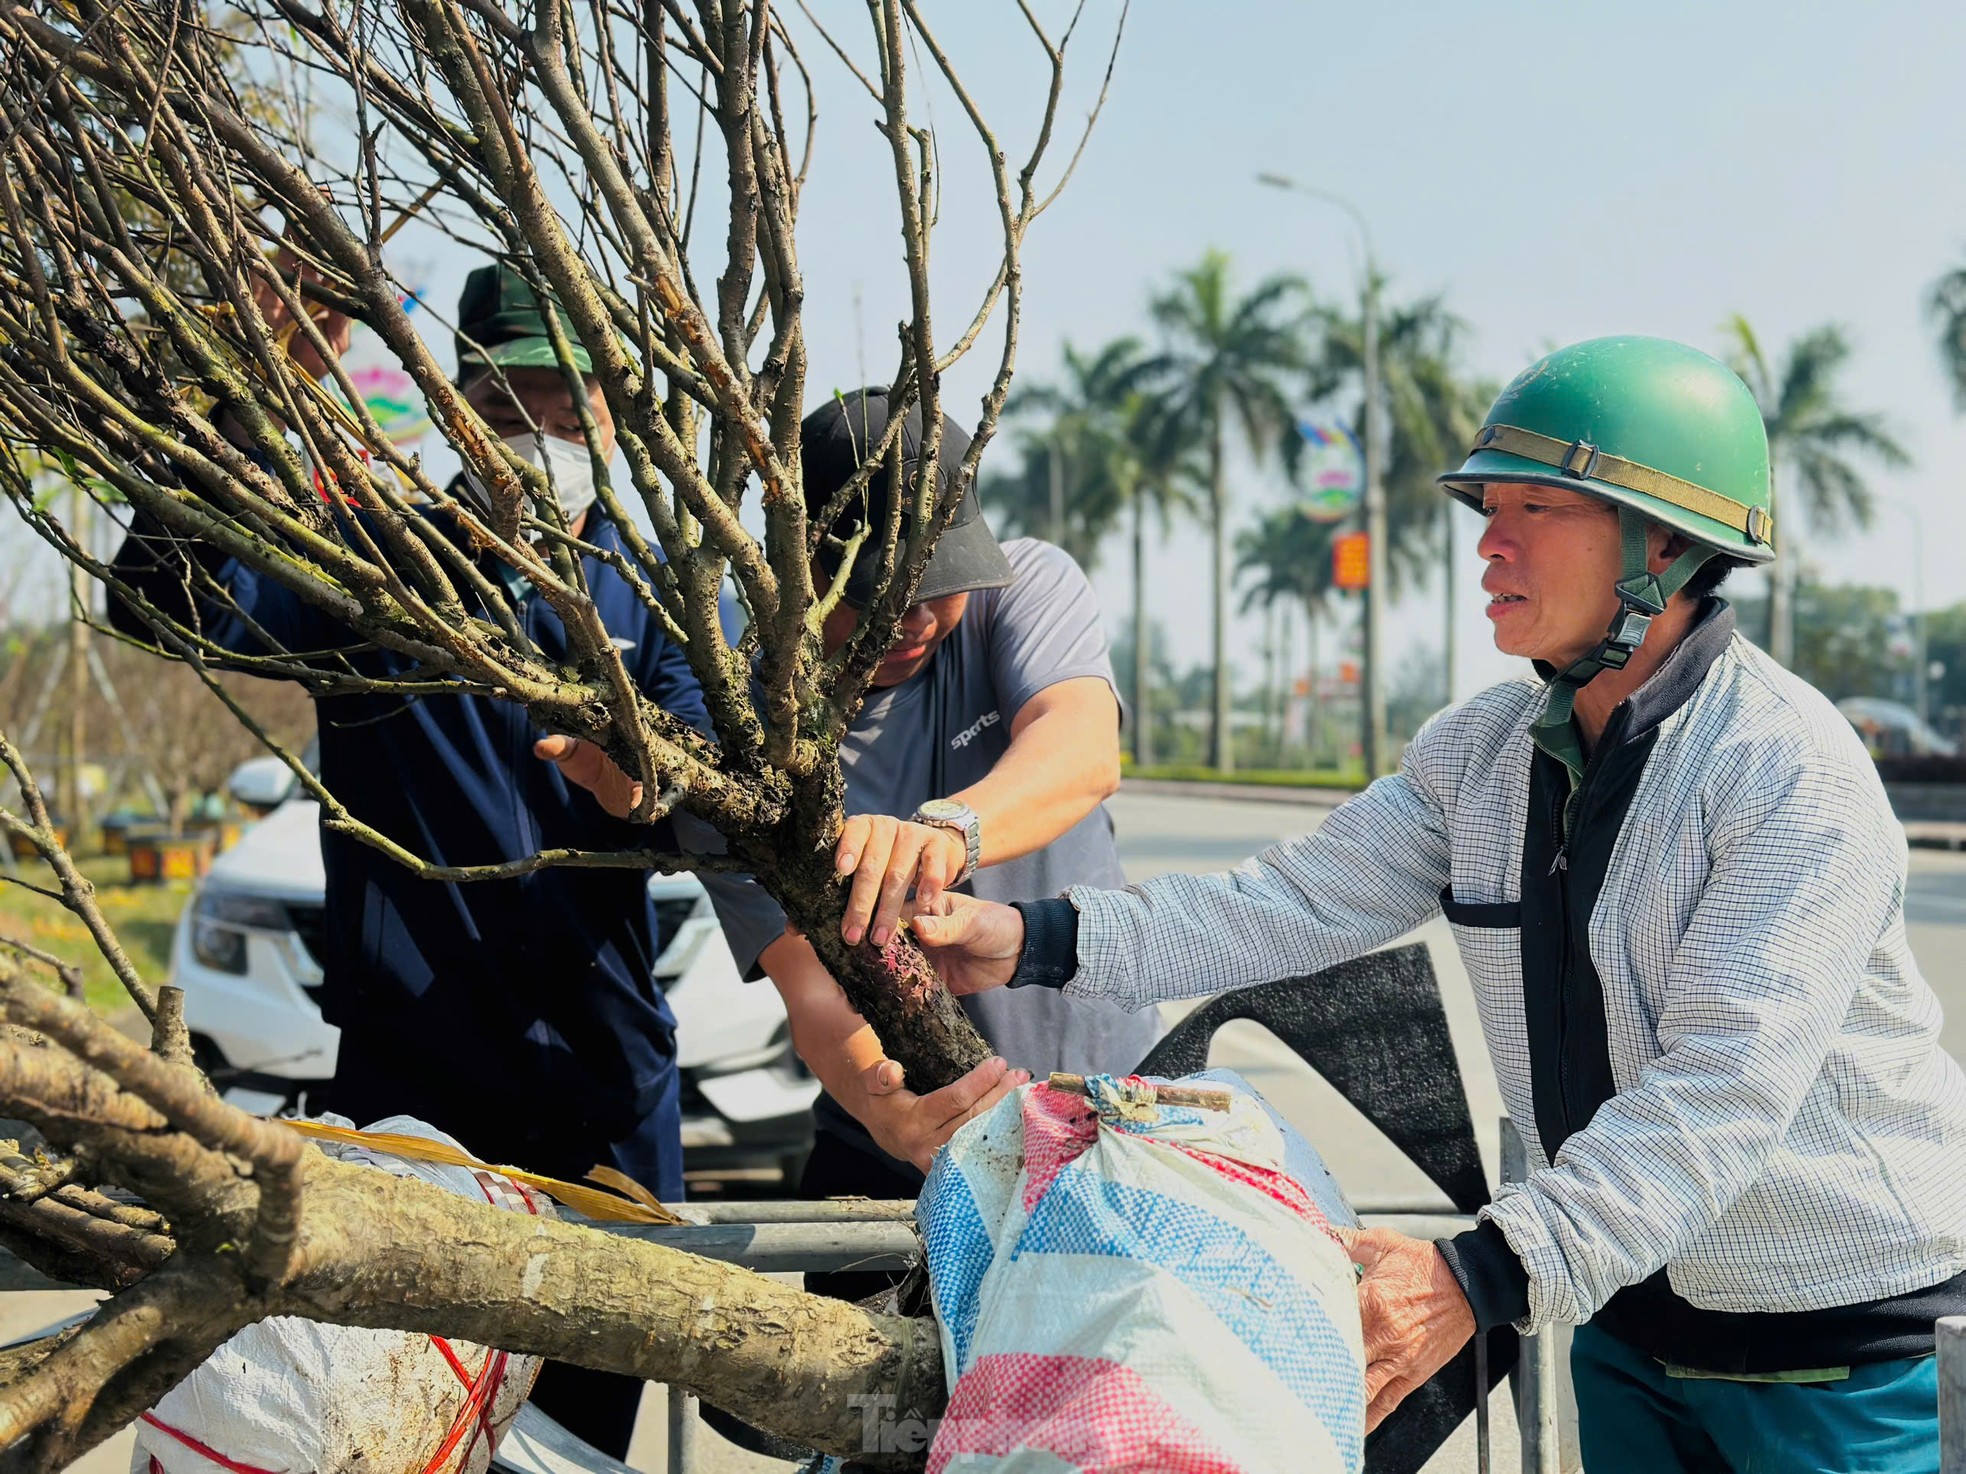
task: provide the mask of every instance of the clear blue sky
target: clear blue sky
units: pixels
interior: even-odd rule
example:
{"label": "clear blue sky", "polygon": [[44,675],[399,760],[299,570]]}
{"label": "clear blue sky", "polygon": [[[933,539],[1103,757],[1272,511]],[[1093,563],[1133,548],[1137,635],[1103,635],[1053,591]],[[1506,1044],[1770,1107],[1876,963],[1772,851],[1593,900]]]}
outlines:
{"label": "clear blue sky", "polygon": [[[1061,339],[1088,344],[1144,327],[1149,290],[1212,245],[1230,250],[1245,280],[1289,268],[1330,294],[1352,290],[1349,226],[1339,212],[1255,186],[1256,169],[1282,170],[1349,196],[1366,215],[1395,293],[1442,291],[1472,329],[1474,366],[1501,380],[1548,346],[1605,332],[1650,332],[1712,347],[1728,314],[1744,312],[1771,346],[1826,320],[1847,325],[1858,347],[1845,384],[1851,403],[1886,411],[1919,463],[1872,483],[1921,517],[1927,604],[1966,600],[1966,561],[1945,554],[1966,542],[1966,422],[1954,417],[1921,303],[1935,275],[1966,258],[1966,107],[1960,106],[1966,6],[1646,3],[1328,6],[1140,0],[1131,16],[1109,102],[1075,180],[1030,240],[1023,373],[1050,373]],[[899,301],[892,214],[871,129],[823,54],[818,75],[834,92],[806,210],[805,258],[818,384],[830,355],[859,357],[851,296],[859,290],[870,371],[887,371]],[[929,10],[1013,143],[1025,139],[1040,77],[1031,45],[1008,0],[941,2]],[[972,148],[946,99],[935,100],[949,194],[936,254],[945,335],[960,291],[986,273],[990,243]],[[1869,536],[1817,537],[1804,552],[1831,576],[1912,588],[1913,531],[1907,518],[1884,510]],[[1188,534],[1154,569],[1178,655],[1201,658],[1206,631],[1184,582],[1200,576],[1198,543]],[[1512,671],[1491,651],[1472,577],[1462,580],[1460,691]],[[1417,595],[1394,626],[1399,640],[1438,639],[1436,600]],[[1116,620],[1125,610],[1124,549],[1112,547],[1098,581]],[[1082,114],[1096,81],[1089,34],[1068,109]],[[1283,493],[1273,478],[1250,473],[1238,492],[1251,510]],[[854,37],[866,23],[860,5],[816,6]],[[1085,28],[1111,27],[1112,0],[1091,0]],[[953,386],[975,394],[983,376],[971,372]]]}

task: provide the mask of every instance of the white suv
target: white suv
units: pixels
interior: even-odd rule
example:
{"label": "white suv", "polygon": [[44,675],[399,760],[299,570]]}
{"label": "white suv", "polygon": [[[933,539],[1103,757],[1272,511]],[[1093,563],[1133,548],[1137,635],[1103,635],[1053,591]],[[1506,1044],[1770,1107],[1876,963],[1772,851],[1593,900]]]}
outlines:
{"label": "white suv", "polygon": [[[186,1019],[199,1060],[227,1100],[257,1114],[307,1108],[307,1094],[333,1076],[339,1030],[321,1019],[318,1003],[324,887],[316,803],[296,797],[280,802],[277,778],[257,759],[235,776],[234,793],[247,803],[278,805],[217,860],[180,917],[173,944],[171,978],[186,991]],[[774,987],[741,981],[705,891],[693,876],[655,874],[649,882],[665,944],[654,973],[677,1020],[686,1172],[715,1176],[752,1175],[771,1167],[793,1184],[811,1140],[811,1107],[820,1087],[793,1053],[786,1016]]]}

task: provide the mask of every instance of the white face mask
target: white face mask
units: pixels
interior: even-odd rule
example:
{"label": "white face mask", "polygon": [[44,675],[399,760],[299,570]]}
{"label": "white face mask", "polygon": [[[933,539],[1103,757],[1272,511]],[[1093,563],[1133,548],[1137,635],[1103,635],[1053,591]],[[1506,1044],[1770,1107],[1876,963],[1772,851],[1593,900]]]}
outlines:
{"label": "white face mask", "polygon": [[[503,443],[517,458],[546,473],[551,482],[564,517],[570,526],[596,501],[592,461],[586,441],[570,441],[552,436],[540,437],[528,434],[506,438]],[[487,489],[473,472],[466,470],[463,476],[467,489],[480,506],[490,508],[490,497]]]}

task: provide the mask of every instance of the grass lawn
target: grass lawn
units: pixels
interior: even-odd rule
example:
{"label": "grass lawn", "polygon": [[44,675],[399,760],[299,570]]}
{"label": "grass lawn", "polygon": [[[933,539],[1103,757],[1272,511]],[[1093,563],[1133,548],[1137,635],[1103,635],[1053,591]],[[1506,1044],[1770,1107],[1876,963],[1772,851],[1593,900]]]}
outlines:
{"label": "grass lawn", "polygon": [[[119,856],[102,856],[78,863],[96,886],[102,912],[143,979],[154,987],[167,981],[171,942],[178,915],[190,899],[192,883],[131,886],[127,859]],[[11,882],[6,871],[0,869],[0,936],[10,936],[82,967],[89,1005],[109,1017],[133,1006],[80,920],[58,904]],[[27,882],[56,889],[52,875],[39,860],[16,860],[17,873]]]}

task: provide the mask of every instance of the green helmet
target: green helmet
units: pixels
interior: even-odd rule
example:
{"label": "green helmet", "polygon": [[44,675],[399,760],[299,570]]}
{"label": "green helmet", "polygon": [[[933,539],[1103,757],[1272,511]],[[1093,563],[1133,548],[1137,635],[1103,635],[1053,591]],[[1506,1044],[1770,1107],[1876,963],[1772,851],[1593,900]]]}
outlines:
{"label": "green helmet", "polygon": [[1774,557],[1768,449],[1762,415],[1748,387],[1721,362],[1691,347],[1655,337],[1622,336],[1589,340],[1550,353],[1517,376],[1494,403],[1463,467],[1437,478],[1450,493],[1479,508],[1484,482],[1512,482],[1565,486],[1630,508],[1711,548],[1755,564]]}
{"label": "green helmet", "polygon": [[[1437,478],[1449,493],[1480,509],[1486,483],[1524,483],[1562,487],[1610,501],[1619,511],[1623,567],[1617,586],[1621,609],[1597,647],[1567,669],[1551,674],[1551,698],[1533,734],[1576,774],[1583,761],[1570,720],[1574,693],[1604,669],[1622,669],[1640,646],[1650,622],[1708,559],[1722,553],[1755,564],[1774,558],[1768,449],[1763,417],[1748,387],[1722,363],[1691,347],[1654,337],[1624,336],[1589,340],[1550,353],[1517,376],[1495,401],[1462,468]],[[1661,573],[1650,571],[1646,530],[1653,521],[1672,528],[1695,543]]]}

